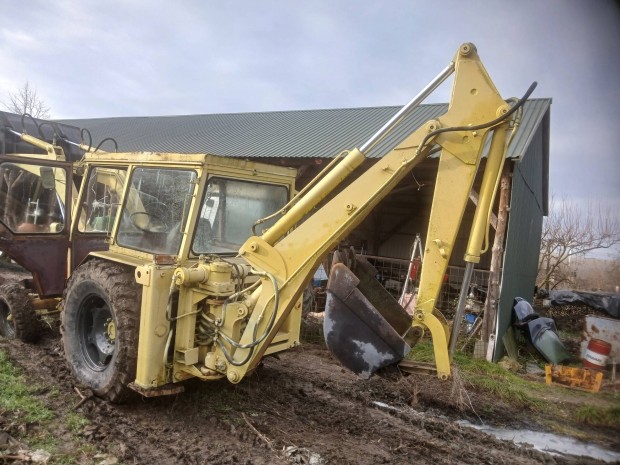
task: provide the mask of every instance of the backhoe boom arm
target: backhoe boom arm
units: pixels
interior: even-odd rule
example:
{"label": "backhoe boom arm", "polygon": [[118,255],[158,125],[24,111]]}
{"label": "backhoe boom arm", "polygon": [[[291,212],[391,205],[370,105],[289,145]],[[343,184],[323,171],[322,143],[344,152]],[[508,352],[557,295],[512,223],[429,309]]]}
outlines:
{"label": "backhoe boom arm", "polygon": [[[503,137],[510,121],[501,118],[511,110],[493,85],[472,44],[463,44],[454,59],[455,76],[449,110],[440,117],[425,124],[410,135],[380,160],[302,222],[301,218],[331,192],[364,158],[363,150],[353,149],[325,182],[320,182],[270,229],[262,237],[252,236],[240,249],[241,256],[256,270],[260,270],[265,276],[249,321],[240,341],[240,347],[234,351],[235,366],[229,366],[227,374],[229,380],[237,382],[258,363],[275,334],[298,300],[312,273],[327,253],[360,224],[377,205],[410,171],[428,156],[434,143],[442,147],[440,163],[426,247],[419,303],[412,326],[430,330],[434,343],[439,375],[446,378],[450,372],[447,348],[448,331],[441,317],[436,316],[434,305],[450,256],[488,134],[494,129],[494,137],[501,136],[494,144],[498,156],[503,160],[506,146]],[[498,174],[489,173],[490,184]],[[264,335],[259,342],[256,335]],[[293,226],[297,227],[285,235]],[[483,201],[490,203],[492,198]]]}

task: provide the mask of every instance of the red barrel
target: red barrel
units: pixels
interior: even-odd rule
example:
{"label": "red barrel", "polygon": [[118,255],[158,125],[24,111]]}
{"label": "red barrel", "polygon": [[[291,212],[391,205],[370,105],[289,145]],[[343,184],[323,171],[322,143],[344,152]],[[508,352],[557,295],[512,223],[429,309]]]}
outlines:
{"label": "red barrel", "polygon": [[602,340],[593,338],[589,341],[583,360],[583,367],[599,370],[605,369],[608,357],[611,351],[611,344]]}

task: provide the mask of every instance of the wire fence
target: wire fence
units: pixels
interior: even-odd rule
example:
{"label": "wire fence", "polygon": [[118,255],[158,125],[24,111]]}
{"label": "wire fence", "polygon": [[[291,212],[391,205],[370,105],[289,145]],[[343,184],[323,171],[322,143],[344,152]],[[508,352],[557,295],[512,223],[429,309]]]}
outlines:
{"label": "wire fence", "polygon": [[[360,255],[377,269],[377,279],[394,298],[399,299],[406,281],[410,263],[408,260],[366,255]],[[462,285],[465,267],[448,266],[446,274],[443,278],[440,292],[435,306],[448,316],[455,310]],[[479,305],[483,303],[486,297],[489,275],[489,271],[474,269],[468,294],[473,302]],[[326,293],[324,285],[314,287],[313,297],[310,312],[322,312],[325,307]],[[420,272],[420,263],[414,259],[407,284],[409,293],[416,293],[419,286]]]}

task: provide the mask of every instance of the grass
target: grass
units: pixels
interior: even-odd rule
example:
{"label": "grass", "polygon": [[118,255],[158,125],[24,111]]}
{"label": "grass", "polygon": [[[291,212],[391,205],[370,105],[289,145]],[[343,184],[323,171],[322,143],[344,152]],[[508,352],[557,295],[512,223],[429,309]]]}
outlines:
{"label": "grass", "polygon": [[40,423],[51,419],[55,416],[52,411],[48,409],[34,396],[34,392],[38,389],[37,386],[28,385],[21,374],[10,362],[7,357],[6,353],[0,351],[0,409],[6,412],[12,412],[17,416],[29,423]]}
{"label": "grass", "polygon": [[82,431],[85,427],[91,423],[85,417],[78,413],[70,412],[65,416],[64,421],[65,425],[71,433],[76,434]]}
{"label": "grass", "polygon": [[[486,360],[476,359],[461,353],[455,353],[454,358],[454,364],[458,367],[460,375],[464,381],[468,383],[478,390],[490,393],[496,398],[531,409],[543,409],[543,402],[530,394],[533,391],[541,389],[541,384],[525,380],[510,371],[503,368],[499,365],[488,362]],[[422,362],[434,362],[434,356],[432,343],[424,341],[416,345],[412,351],[410,358]]]}
{"label": "grass", "polygon": [[[620,428],[620,408],[614,394],[606,393],[597,394],[597,403],[588,402],[593,394],[576,390],[570,390],[569,401],[558,404],[557,399],[562,399],[568,393],[564,387],[544,384],[540,382],[527,380],[497,364],[493,364],[461,353],[456,353],[454,357],[454,378],[461,377],[460,383],[468,388],[472,388],[479,393],[487,393],[492,397],[531,412],[549,428],[559,434],[569,435],[585,441],[592,440],[592,432],[582,427]],[[414,347],[410,358],[423,362],[434,362],[433,345],[428,341],[424,341]]]}
{"label": "grass", "polygon": [[[11,364],[5,352],[0,350],[0,414],[5,417],[11,417],[15,424],[25,424],[30,425],[18,433],[20,442],[26,445],[29,450],[41,449],[49,452],[53,455],[48,465],[66,465],[77,463],[82,455],[92,455],[96,452],[94,447],[80,439],[78,433],[90,422],[77,412],[68,412],[62,419],[65,428],[73,437],[73,445],[77,448],[69,454],[61,450],[65,446],[54,433],[58,430],[57,418],[53,411],[46,407],[42,401],[37,398],[37,392],[41,391],[40,386],[28,382],[16,367]],[[60,391],[55,387],[48,395],[55,397],[60,396]],[[0,462],[3,456],[0,452]]]}
{"label": "grass", "polygon": [[597,426],[620,427],[620,407],[603,407],[591,405],[585,405],[575,410],[574,417],[578,422],[590,425]]}

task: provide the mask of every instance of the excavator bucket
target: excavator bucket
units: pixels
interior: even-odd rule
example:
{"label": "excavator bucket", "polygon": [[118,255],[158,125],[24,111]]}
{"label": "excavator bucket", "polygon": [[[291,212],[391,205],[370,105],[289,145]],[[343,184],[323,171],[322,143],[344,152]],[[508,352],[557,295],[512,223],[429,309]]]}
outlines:
{"label": "excavator bucket", "polygon": [[377,270],[363,258],[358,257],[348,266],[339,261],[332,266],[327,286],[327,294],[324,318],[324,338],[329,349],[343,365],[366,380],[377,370],[400,361],[411,349],[402,337],[411,326],[412,319],[376,279]]}

